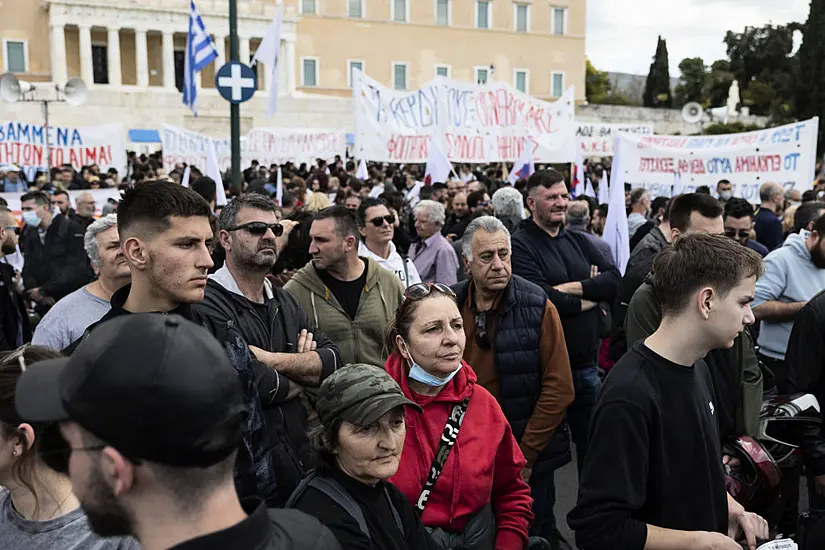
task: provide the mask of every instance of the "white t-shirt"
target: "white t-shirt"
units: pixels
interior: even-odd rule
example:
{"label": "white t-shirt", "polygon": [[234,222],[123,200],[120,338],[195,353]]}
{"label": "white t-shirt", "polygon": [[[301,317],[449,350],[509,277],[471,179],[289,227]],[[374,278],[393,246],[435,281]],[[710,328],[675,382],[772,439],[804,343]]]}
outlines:
{"label": "white t-shirt", "polygon": [[405,288],[422,281],[412,260],[408,258],[403,258],[397,251],[394,243],[390,242],[390,254],[386,260],[369,250],[363,241],[359,244],[359,256],[373,259],[383,268],[393,272],[400,280]]}

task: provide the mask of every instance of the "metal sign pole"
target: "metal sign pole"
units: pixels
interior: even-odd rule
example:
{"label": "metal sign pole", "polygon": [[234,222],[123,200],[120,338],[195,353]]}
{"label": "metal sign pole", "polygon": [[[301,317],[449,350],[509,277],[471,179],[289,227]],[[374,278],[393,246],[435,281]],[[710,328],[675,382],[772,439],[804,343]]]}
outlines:
{"label": "metal sign pole", "polygon": [[[232,190],[239,195],[242,191],[240,147],[240,107],[239,103],[230,103],[231,130],[231,184]],[[229,0],[230,53],[230,61],[239,62],[239,44],[237,32],[237,0]],[[243,63],[249,63],[246,59]]]}

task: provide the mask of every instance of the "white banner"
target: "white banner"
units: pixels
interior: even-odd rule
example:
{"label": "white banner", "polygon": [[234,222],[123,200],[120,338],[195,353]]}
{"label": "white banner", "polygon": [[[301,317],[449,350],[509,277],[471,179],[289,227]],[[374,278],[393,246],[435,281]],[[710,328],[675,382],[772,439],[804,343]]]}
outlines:
{"label": "white banner", "polygon": [[[270,129],[262,128],[253,130],[241,138],[241,166],[246,169],[254,159],[267,168],[272,163],[280,164],[290,161],[299,163],[304,162],[312,163],[319,158],[330,161],[337,155],[344,157],[346,149],[346,133],[342,131],[318,129]],[[222,171],[231,168],[231,139],[214,139],[200,133],[169,125],[164,125],[162,132],[163,165],[166,170],[171,171],[178,162],[192,165],[203,171],[206,165],[207,157],[206,144],[210,138],[214,144],[218,163]]]}
{"label": "white banner", "polygon": [[614,155],[614,143],[616,134],[623,133],[638,135],[652,135],[654,131],[653,124],[605,124],[577,121],[576,137],[580,144],[583,157],[608,157]]}
{"label": "white banner", "polygon": [[819,118],[769,129],[745,133],[713,136],[642,136],[618,134],[616,139],[617,155],[621,155],[625,182],[635,187],[645,186],[654,196],[671,196],[675,173],[680,175],[683,192],[693,192],[698,186],[707,185],[714,191],[719,180],[726,179],[733,184],[735,196],[759,203],[759,187],[766,182],[777,182],[786,190],[794,189],[803,192],[812,188],[816,161],[816,150]]}
{"label": "white banner", "polygon": [[575,155],[574,90],[570,89],[556,102],[545,102],[522,93],[503,82],[477,85],[441,77],[434,79],[415,91],[397,91],[384,86],[357,70],[353,75],[356,126],[354,156],[372,161],[400,163],[426,163],[431,139],[452,162],[481,163],[506,161],[513,162],[518,159],[524,147],[531,147],[534,161],[552,163],[573,162]]}
{"label": "white banner", "polygon": [[[120,175],[124,175],[127,163],[126,158],[125,131],[122,124],[116,124],[81,127],[70,127],[50,126],[47,131],[44,125],[10,121],[1,121],[0,126],[0,164],[13,164],[25,171],[28,179],[32,181],[37,170],[46,171],[49,164],[49,155],[52,168],[68,163],[78,170],[87,165],[96,164],[100,167],[102,173],[113,167],[117,169]],[[47,157],[47,139],[50,152]]]}

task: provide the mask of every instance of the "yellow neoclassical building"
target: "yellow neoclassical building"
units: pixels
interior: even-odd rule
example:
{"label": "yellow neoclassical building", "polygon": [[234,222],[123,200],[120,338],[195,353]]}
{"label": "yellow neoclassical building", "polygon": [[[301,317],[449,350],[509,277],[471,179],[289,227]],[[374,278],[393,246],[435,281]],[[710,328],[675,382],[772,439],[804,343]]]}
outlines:
{"label": "yellow neoclassical building", "polygon": [[[259,92],[242,107],[242,126],[335,127],[352,130],[350,74],[355,67],[395,89],[413,89],[437,75],[475,82],[504,81],[533,96],[550,100],[574,85],[578,101],[584,101],[585,55],[585,0],[286,0],[280,52],[281,60],[277,91],[259,66]],[[72,77],[82,77],[90,89],[89,99],[83,107],[54,109],[53,124],[84,124],[121,120],[128,126],[156,127],[165,122],[217,134],[224,134],[229,108],[214,89],[214,72],[228,57],[228,0],[195,0],[208,30],[218,44],[220,58],[200,75],[200,115],[196,120],[180,101],[189,0],[0,0],[0,73],[11,72],[34,83],[61,83]],[[237,0],[239,17],[239,47],[241,60],[249,60],[263,37],[277,9],[277,0]],[[0,104],[0,118],[37,118],[38,110],[34,104]],[[272,92],[282,95],[278,115],[265,120],[266,96]],[[40,91],[51,89],[38,84]]]}

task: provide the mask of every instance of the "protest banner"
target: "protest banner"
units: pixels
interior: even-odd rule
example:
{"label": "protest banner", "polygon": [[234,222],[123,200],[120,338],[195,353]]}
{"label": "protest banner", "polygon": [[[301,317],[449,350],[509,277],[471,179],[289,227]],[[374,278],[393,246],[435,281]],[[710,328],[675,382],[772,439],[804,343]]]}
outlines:
{"label": "protest banner", "polygon": [[577,121],[576,137],[580,144],[583,157],[613,157],[615,136],[618,132],[636,135],[652,135],[654,131],[653,124],[603,124]]}
{"label": "protest banner", "polygon": [[698,186],[707,185],[713,190],[720,179],[727,179],[733,184],[734,196],[744,198],[753,203],[759,203],[759,187],[766,182],[779,183],[786,191],[793,189],[803,192],[812,188],[816,160],[816,151],[819,119],[815,118],[770,129],[736,134],[700,136],[669,136],[616,134],[616,155],[621,157],[625,183],[649,189],[652,196],[671,196],[676,174],[680,176],[683,192],[693,192]]}
{"label": "protest banner", "polygon": [[428,157],[428,144],[432,139],[451,162],[478,163],[516,161],[525,147],[531,147],[534,162],[560,163],[572,162],[575,155],[574,89],[570,89],[556,102],[546,102],[522,93],[502,81],[479,85],[438,77],[414,91],[392,90],[357,70],[353,75],[356,132],[354,156],[372,161],[399,163],[424,163]]}
{"label": "protest banner", "polygon": [[[317,159],[333,160],[336,154],[344,157],[346,150],[346,133],[342,131],[322,129],[278,129],[256,128],[241,138],[241,165],[245,167],[251,165],[252,160],[256,160],[263,166],[268,166],[274,163],[282,164],[288,161],[312,163]],[[197,132],[169,125],[164,125],[162,137],[163,147],[163,163],[166,170],[171,171],[177,163],[184,163],[196,166],[203,171],[207,162],[207,150],[206,145],[210,139],[214,144],[219,168],[224,171],[231,167],[231,145],[229,139],[216,139]]]}
{"label": "protest banner", "polygon": [[[37,171],[46,171],[49,164],[54,168],[68,163],[78,170],[87,165],[97,164],[103,173],[113,167],[123,176],[127,165],[124,126],[119,124],[80,127],[62,126],[49,126],[48,131],[44,125],[15,121],[1,121],[0,126],[0,165],[11,164],[18,166],[24,171],[29,181],[33,180]],[[49,151],[46,151],[48,137]]]}
{"label": "protest banner", "polygon": [[[96,216],[100,216],[102,212],[102,208],[110,198],[119,201],[121,197],[121,191],[118,189],[106,188],[108,189],[84,190],[74,190],[68,191],[71,201],[72,206],[76,205],[77,196],[86,192],[90,192],[95,199],[96,207]],[[7,203],[9,208],[19,219],[22,215],[20,198],[24,193],[0,193],[0,198],[4,199]]]}

